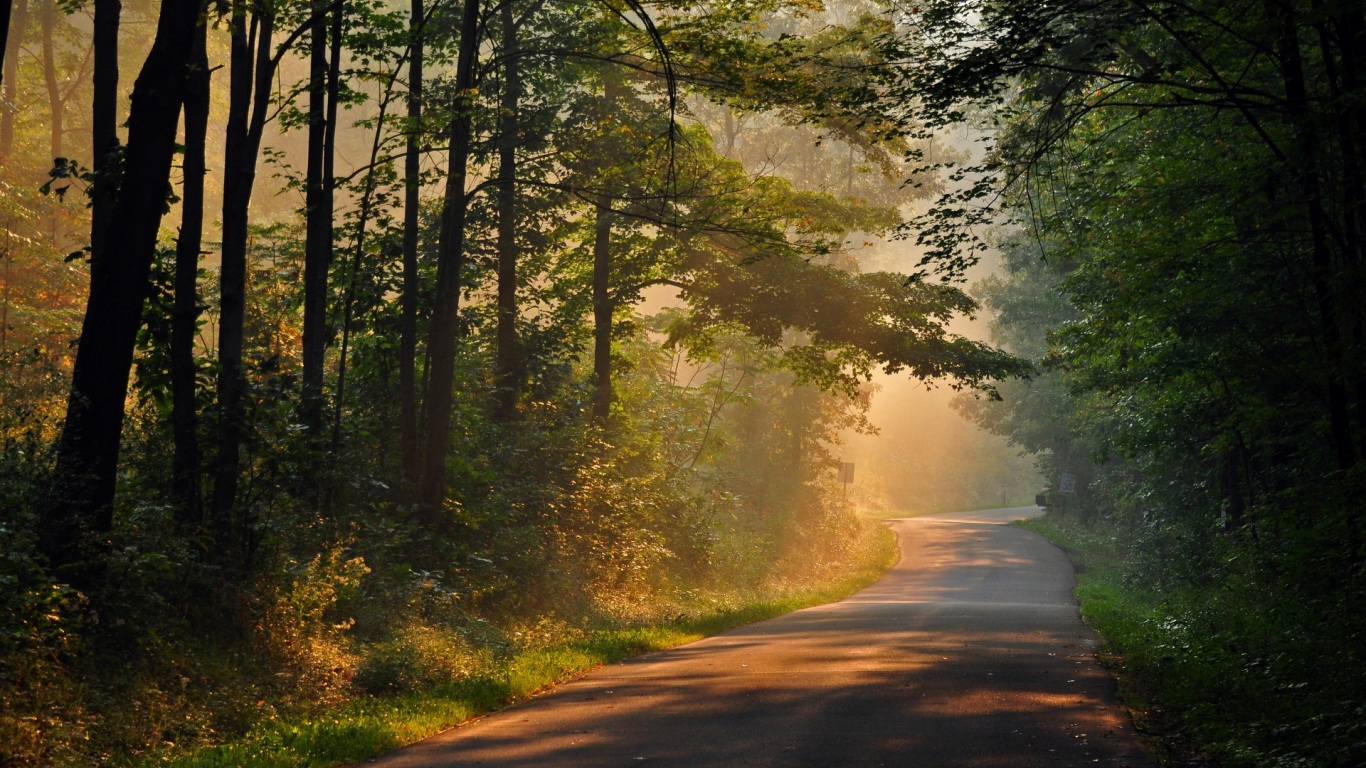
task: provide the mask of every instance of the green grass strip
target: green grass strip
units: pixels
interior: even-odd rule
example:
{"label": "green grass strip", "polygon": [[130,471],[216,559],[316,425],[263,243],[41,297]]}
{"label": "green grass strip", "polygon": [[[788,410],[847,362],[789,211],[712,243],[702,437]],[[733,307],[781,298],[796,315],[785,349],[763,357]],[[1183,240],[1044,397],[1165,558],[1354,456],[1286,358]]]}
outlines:
{"label": "green grass strip", "polygon": [[276,721],[263,724],[236,742],[201,749],[172,760],[156,759],[154,764],[191,768],[327,768],[361,762],[446,730],[476,716],[494,711],[592,669],[636,655],[676,647],[729,629],[846,597],[877,581],[896,560],[896,548],[891,531],[884,531],[875,556],[855,573],[828,584],[782,599],[758,601],[679,622],[597,631],[580,641],[512,656],[500,669],[415,693],[368,698],[348,703],[319,718],[302,722]]}
{"label": "green grass strip", "polygon": [[1016,526],[1042,535],[1065,552],[1075,565],[1077,585],[1073,590],[1084,622],[1102,637],[1100,657],[1117,680],[1120,702],[1129,712],[1160,764],[1171,763],[1171,745],[1158,736],[1161,729],[1148,721],[1148,714],[1153,707],[1152,691],[1132,662],[1153,653],[1162,640],[1153,636],[1153,627],[1160,625],[1162,617],[1157,596],[1126,582],[1123,561],[1114,540],[1073,525],[1060,525],[1055,519],[1045,516],[1011,523]]}

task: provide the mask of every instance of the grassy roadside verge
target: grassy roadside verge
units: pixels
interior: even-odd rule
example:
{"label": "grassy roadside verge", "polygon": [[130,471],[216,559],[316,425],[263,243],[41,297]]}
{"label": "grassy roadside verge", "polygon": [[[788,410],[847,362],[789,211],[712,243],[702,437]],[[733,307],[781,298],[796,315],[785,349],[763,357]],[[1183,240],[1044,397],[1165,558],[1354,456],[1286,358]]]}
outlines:
{"label": "grassy roadside verge", "polygon": [[1125,586],[1121,552],[1109,541],[1078,526],[1062,524],[1051,515],[1012,522],[1016,526],[1042,535],[1065,552],[1075,567],[1077,584],[1073,592],[1078,601],[1083,620],[1101,635],[1103,643],[1097,654],[1117,680],[1121,703],[1127,709],[1161,766],[1189,764],[1190,750],[1181,737],[1166,724],[1163,710],[1154,700],[1153,692],[1139,670],[1126,663],[1126,654],[1143,643],[1143,626],[1157,617],[1159,598]]}
{"label": "grassy roadside verge", "polygon": [[1121,703],[1129,713],[1153,756],[1161,766],[1213,766],[1218,764],[1209,755],[1200,753],[1177,727],[1175,718],[1159,703],[1154,685],[1144,674],[1141,659],[1165,649],[1154,647],[1151,627],[1162,622],[1160,595],[1136,589],[1126,583],[1122,553],[1114,541],[1075,525],[1064,525],[1050,515],[1014,522],[1015,526],[1040,534],[1064,551],[1075,565],[1077,585],[1073,592],[1078,601],[1083,620],[1101,635],[1103,641],[1098,657],[1116,679]]}
{"label": "grassy roadside verge", "polygon": [[171,765],[180,768],[326,768],[359,762],[434,735],[478,715],[494,711],[602,665],[637,655],[682,645],[742,625],[771,618],[799,609],[839,600],[877,581],[898,557],[893,533],[878,527],[878,544],[858,568],[829,582],[775,599],[756,599],[728,608],[666,623],[597,630],[576,641],[521,653],[482,669],[461,680],[414,693],[359,699],[312,720],[268,722],[233,743],[201,749],[173,760],[159,759],[144,764]]}
{"label": "grassy roadside verge", "polygon": [[1276,561],[1257,560],[1233,540],[1200,553],[1216,565],[1195,577],[1136,545],[1134,532],[1100,521],[1088,527],[1072,517],[1049,516],[1015,524],[1043,535],[1065,550],[1078,569],[1076,594],[1084,620],[1105,638],[1100,655],[1119,682],[1120,694],[1161,765],[1237,768],[1345,768],[1366,765],[1366,702],[1362,701],[1361,613],[1336,588],[1304,589],[1295,574],[1279,573]]}
{"label": "grassy roadside verge", "polygon": [[1316,605],[1296,605],[1238,567],[1234,557],[1220,579],[1201,583],[1174,581],[1162,589],[1151,586],[1153,574],[1132,560],[1122,533],[1099,526],[1095,531],[1072,518],[1047,516],[1014,524],[1040,534],[1065,551],[1077,569],[1076,595],[1084,621],[1104,638],[1098,656],[1117,679],[1121,702],[1129,711],[1159,765],[1242,768],[1334,768],[1366,764],[1366,708],[1353,693],[1350,638],[1337,638],[1323,632]]}

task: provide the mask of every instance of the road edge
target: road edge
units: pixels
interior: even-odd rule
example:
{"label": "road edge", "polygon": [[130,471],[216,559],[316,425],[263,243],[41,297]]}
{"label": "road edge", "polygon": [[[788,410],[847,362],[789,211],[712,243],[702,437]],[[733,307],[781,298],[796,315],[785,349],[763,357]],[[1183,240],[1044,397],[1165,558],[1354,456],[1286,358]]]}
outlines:
{"label": "road edge", "polygon": [[1040,517],[1008,523],[1013,527],[1039,535],[1064,554],[1073,567],[1075,585],[1071,592],[1078,604],[1081,620],[1102,640],[1096,651],[1096,658],[1116,682],[1117,698],[1147,750],[1160,768],[1220,768],[1220,764],[1213,757],[1192,748],[1189,738],[1174,727],[1148,681],[1137,671],[1126,665],[1123,653],[1089,617],[1096,603],[1087,596],[1085,582],[1097,578],[1087,560],[1100,555],[1073,548],[1061,540],[1059,531],[1046,524],[1046,518]]}

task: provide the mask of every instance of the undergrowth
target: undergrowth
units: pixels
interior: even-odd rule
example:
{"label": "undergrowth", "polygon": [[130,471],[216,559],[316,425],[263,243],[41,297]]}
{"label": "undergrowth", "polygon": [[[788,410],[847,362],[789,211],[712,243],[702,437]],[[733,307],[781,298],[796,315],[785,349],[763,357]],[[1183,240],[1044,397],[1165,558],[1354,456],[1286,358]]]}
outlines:
{"label": "undergrowth", "polygon": [[190,750],[167,747],[127,765],[169,765],[181,768],[293,768],[334,766],[365,760],[446,730],[468,719],[506,706],[594,668],[644,653],[670,648],[733,628],[845,597],[875,582],[896,560],[895,536],[880,526],[868,526],[850,568],[800,580],[788,580],[754,592],[700,598],[689,610],[671,618],[640,624],[582,629],[563,624],[547,629],[509,653],[473,646],[465,639],[449,643],[447,654],[405,652],[407,665],[458,669],[457,673],[445,681],[401,692],[364,695],[309,718],[277,717],[267,719],[241,737],[224,744]]}
{"label": "undergrowth", "polygon": [[1104,636],[1103,656],[1120,677],[1121,692],[1140,729],[1153,738],[1165,764],[1221,765],[1227,768],[1347,768],[1366,764],[1366,679],[1361,666],[1361,618],[1351,607],[1350,589],[1310,594],[1287,587],[1283,571],[1235,543],[1208,553],[1220,566],[1203,578],[1153,578],[1154,555],[1135,532],[1112,521],[1098,520],[1087,526],[1075,515],[1051,514],[1015,524],[1041,534],[1067,551],[1077,568],[1077,596],[1084,620]]}

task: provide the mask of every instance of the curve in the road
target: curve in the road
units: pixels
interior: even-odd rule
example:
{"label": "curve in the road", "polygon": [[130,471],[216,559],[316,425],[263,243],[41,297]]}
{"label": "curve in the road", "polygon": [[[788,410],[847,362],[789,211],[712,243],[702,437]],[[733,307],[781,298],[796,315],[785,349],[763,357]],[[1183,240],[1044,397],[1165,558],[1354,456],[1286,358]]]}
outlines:
{"label": "curve in the road", "polygon": [[924,767],[1147,766],[1151,764],[1115,695],[1113,680],[1094,658],[1098,637],[1082,623],[1072,596],[1073,568],[1064,554],[1038,535],[1002,523],[1038,512],[1035,507],[889,520],[900,541],[902,558],[878,583],[847,599],[732,630],[698,642],[605,667],[528,702],[452,730],[366,764],[386,768],[442,768],[462,766],[910,766]]}

